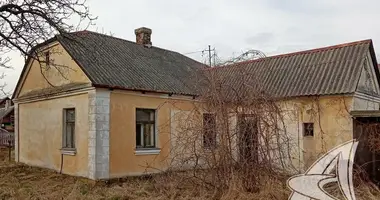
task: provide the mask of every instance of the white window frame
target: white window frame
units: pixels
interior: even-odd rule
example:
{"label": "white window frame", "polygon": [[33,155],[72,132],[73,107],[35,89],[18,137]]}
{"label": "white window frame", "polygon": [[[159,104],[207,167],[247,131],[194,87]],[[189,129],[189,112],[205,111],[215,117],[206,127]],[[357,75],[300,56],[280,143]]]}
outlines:
{"label": "white window frame", "polygon": [[[159,141],[157,127],[158,126],[157,124],[158,114],[157,109],[152,108],[148,108],[136,107],[135,110],[135,118],[137,110],[150,110],[154,111],[154,123],[153,127],[154,131],[152,136],[154,137],[154,147],[138,147],[136,143],[135,144],[135,155],[156,155],[160,153],[161,151],[161,150],[158,146],[159,143],[157,142]],[[143,130],[143,126],[141,126],[140,134],[141,142],[144,143]],[[137,119],[135,119],[135,126],[136,128],[137,120]],[[138,130],[134,131],[137,132],[137,131]]]}

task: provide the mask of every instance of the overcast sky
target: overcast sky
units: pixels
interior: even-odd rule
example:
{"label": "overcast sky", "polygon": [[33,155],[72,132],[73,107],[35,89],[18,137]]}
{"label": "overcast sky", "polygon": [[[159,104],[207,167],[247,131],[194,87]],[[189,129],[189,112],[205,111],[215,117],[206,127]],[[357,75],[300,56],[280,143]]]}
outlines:
{"label": "overcast sky", "polygon": [[[153,29],[152,38],[152,45],[182,53],[186,53],[204,50],[209,45],[216,49],[218,57],[225,59],[250,49],[262,50],[267,56],[360,40],[367,39],[373,39],[376,53],[380,56],[380,0],[320,0],[316,1],[296,0],[203,0],[182,1],[176,0],[161,0],[157,1],[151,0],[87,0],[92,14],[99,17],[95,26],[89,29],[105,33],[111,33],[115,36],[129,40],[135,41],[134,29],[143,26]],[[7,91],[13,91],[23,66],[23,59],[19,58],[18,53],[11,53],[13,70],[2,70],[6,75],[4,81],[8,84]],[[186,55],[203,62],[206,56],[200,52]]]}

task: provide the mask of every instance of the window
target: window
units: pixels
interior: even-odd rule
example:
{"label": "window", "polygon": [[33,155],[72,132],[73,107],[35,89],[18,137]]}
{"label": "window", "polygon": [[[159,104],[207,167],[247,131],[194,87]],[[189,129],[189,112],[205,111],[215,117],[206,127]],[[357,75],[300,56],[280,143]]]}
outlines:
{"label": "window", "polygon": [[63,146],[64,149],[74,149],[75,147],[75,109],[73,108],[71,109],[64,109],[64,119]]}
{"label": "window", "polygon": [[156,144],[155,127],[155,110],[151,109],[136,109],[136,148],[155,148]]}
{"label": "window", "polygon": [[47,51],[43,54],[45,55],[46,69],[49,69],[50,65],[50,53],[51,52]]}
{"label": "window", "polygon": [[205,113],[204,115],[203,113],[203,144],[205,148],[210,148],[215,147],[216,143],[216,118],[214,114]]}
{"label": "window", "polygon": [[312,123],[304,123],[303,126],[303,134],[306,138],[306,136],[312,136],[310,137],[314,136],[314,124]]}

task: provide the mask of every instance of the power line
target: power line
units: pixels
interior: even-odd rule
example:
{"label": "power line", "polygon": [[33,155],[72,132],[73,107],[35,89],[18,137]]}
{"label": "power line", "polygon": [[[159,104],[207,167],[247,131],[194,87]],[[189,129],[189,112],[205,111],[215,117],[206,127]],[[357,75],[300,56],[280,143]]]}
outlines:
{"label": "power line", "polygon": [[212,64],[212,60],[214,57],[214,65],[216,64],[216,60],[215,60],[217,55],[216,54],[215,48],[211,49],[211,45],[208,45],[208,48],[203,50],[190,52],[184,53],[182,54],[185,55],[186,55],[198,53],[202,53],[202,57],[205,52],[208,52],[208,59],[209,65],[211,68]]}
{"label": "power line", "polygon": [[199,51],[197,51],[185,53],[182,54],[185,55],[197,53],[203,53],[205,51],[203,50]]}

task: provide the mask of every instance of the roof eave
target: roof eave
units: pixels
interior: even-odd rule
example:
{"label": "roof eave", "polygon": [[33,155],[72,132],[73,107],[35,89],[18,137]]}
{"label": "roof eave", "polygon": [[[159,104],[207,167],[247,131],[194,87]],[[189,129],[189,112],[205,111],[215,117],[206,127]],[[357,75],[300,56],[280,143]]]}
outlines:
{"label": "roof eave", "polygon": [[327,94],[319,94],[303,95],[290,96],[280,97],[274,97],[275,100],[280,101],[289,100],[293,100],[298,98],[302,98],[319,97],[326,97],[343,96],[347,97],[352,96],[354,96],[355,93],[349,92],[345,93],[341,93]]}
{"label": "roof eave", "polygon": [[152,90],[137,88],[130,88],[118,86],[114,86],[101,84],[94,84],[93,82],[92,86],[97,88],[101,88],[116,89],[131,91],[140,92],[144,93],[147,92],[163,94],[174,95],[172,94],[181,95],[195,97],[200,96],[196,94],[185,93],[177,92],[173,92],[158,90]]}

